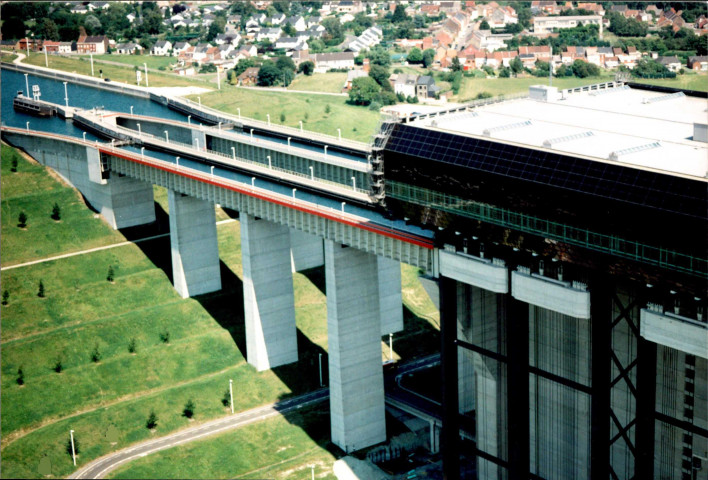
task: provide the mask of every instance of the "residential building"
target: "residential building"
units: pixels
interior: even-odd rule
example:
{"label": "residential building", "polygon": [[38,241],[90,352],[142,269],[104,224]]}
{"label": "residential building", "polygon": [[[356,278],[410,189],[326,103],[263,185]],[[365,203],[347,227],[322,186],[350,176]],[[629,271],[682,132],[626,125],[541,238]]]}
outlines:
{"label": "residential building", "polygon": [[368,28],[360,35],[346,45],[345,50],[356,52],[373,47],[375,45],[379,44],[383,38],[383,31],[377,26],[373,26]]}
{"label": "residential building", "polygon": [[237,77],[237,81],[239,85],[246,86],[256,85],[258,81],[258,76],[260,68],[258,67],[249,67],[242,73]]}
{"label": "residential building", "polygon": [[440,91],[440,88],[436,86],[433,77],[428,75],[422,75],[417,78],[416,85],[416,96],[420,98],[434,98],[436,94]]}
{"label": "residential building", "polygon": [[256,35],[256,40],[258,41],[269,40],[271,43],[276,41],[281,35],[281,28],[261,28]]}
{"label": "residential building", "polygon": [[511,40],[514,36],[511,34],[494,34],[489,30],[475,30],[468,38],[468,44],[479,50],[493,51],[506,48],[507,46],[505,42]]}
{"label": "residential building", "polygon": [[347,73],[347,77],[343,86],[342,91],[346,93],[351,90],[352,84],[354,79],[368,76],[367,72],[363,70],[349,70]]}
{"label": "residential building", "polygon": [[692,56],[688,58],[688,65],[687,63],[688,68],[697,71],[704,71],[702,72],[708,71],[708,56]]}
{"label": "residential building", "polygon": [[151,50],[151,55],[165,56],[169,55],[172,48],[172,43],[169,41],[157,41],[153,46]]}
{"label": "residential building", "polygon": [[288,50],[292,50],[296,48],[306,42],[304,37],[281,37],[276,40],[275,48]]}
{"label": "residential building", "polygon": [[301,32],[307,30],[308,26],[303,17],[298,15],[299,16],[294,16],[288,17],[284,20],[283,24],[289,24],[294,27],[296,31]]}
{"label": "residential building", "polygon": [[355,56],[353,52],[339,52],[335,53],[324,53],[312,55],[315,66],[317,72],[324,72],[333,69],[351,69],[355,67],[354,58]]}
{"label": "residential building", "polygon": [[132,42],[123,43],[117,44],[115,49],[115,53],[119,54],[128,55],[134,54],[144,49],[140,45]]}
{"label": "residential building", "polygon": [[107,51],[109,42],[107,36],[88,36],[84,35],[79,37],[76,46],[78,54],[103,54]]}
{"label": "residential building", "polygon": [[676,56],[658,56],[657,62],[663,65],[671,71],[676,72],[682,68],[681,60]]}
{"label": "residential building", "polygon": [[542,17],[533,17],[532,22],[534,33],[551,33],[556,29],[573,28],[580,25],[598,25],[600,38],[602,38],[603,30],[602,17],[599,15],[586,15],[582,16],[564,16]]}
{"label": "residential building", "polygon": [[413,74],[398,74],[395,79],[393,84],[394,92],[397,94],[401,94],[407,97],[411,97],[416,96],[416,85],[417,75]]}
{"label": "residential building", "polygon": [[237,46],[241,39],[241,36],[237,33],[225,33],[223,34],[218,34],[214,40],[214,44],[221,45],[227,43],[234,46]]}

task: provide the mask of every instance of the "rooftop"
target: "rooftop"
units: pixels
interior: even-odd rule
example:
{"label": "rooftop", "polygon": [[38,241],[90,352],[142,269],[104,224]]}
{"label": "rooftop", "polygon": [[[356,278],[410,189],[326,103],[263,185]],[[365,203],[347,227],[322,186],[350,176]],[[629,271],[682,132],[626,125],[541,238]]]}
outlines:
{"label": "rooftop", "polygon": [[484,105],[471,109],[417,119],[411,123],[415,126],[488,139],[566,154],[643,169],[659,170],[665,173],[704,179],[708,177],[708,143],[693,140],[694,123],[707,124],[708,99],[686,96],[681,93],[669,94],[629,88],[623,87],[564,94],[562,99],[549,102],[528,98],[520,98]]}

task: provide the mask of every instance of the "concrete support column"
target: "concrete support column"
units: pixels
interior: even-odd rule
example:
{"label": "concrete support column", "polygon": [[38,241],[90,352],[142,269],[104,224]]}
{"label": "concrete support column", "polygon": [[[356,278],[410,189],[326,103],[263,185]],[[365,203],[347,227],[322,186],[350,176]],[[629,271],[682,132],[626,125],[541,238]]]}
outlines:
{"label": "concrete support column", "polygon": [[174,287],[183,298],[221,290],[220,266],[216,229],[214,205],[210,202],[187,196],[168,190],[169,219],[173,275]]}
{"label": "concrete support column", "polygon": [[113,173],[105,185],[89,183],[86,193],[86,197],[93,207],[97,209],[107,222],[115,229],[121,229],[151,223],[156,220],[152,184]]}
{"label": "concrete support column", "polygon": [[443,474],[445,479],[450,480],[460,479],[459,446],[459,433],[458,376],[458,364],[456,339],[457,335],[458,300],[457,295],[457,281],[441,276],[439,282],[440,297],[441,339],[441,367],[443,389],[442,394],[443,420],[441,439],[441,443],[443,455]]}
{"label": "concrete support column", "polygon": [[384,393],[380,341],[378,265],[376,256],[337,244],[331,241],[325,241],[326,278],[329,358],[331,434],[333,442],[347,452],[354,451],[386,440]]}
{"label": "concrete support column", "polygon": [[265,220],[258,220],[253,216],[240,214],[243,275],[244,306],[246,329],[247,361],[260,371],[298,361],[296,326],[290,252],[290,232],[288,228]]}
{"label": "concrete support column", "polygon": [[381,335],[398,332],[403,330],[403,319],[401,285],[401,269],[400,262],[379,256],[377,257],[380,307],[381,329]]}
{"label": "concrete support column", "polygon": [[195,129],[191,129],[192,146],[200,150],[204,150],[206,147],[206,134],[203,130]]}
{"label": "concrete support column", "polygon": [[324,256],[323,239],[303,232],[298,230],[290,229],[290,236],[291,262],[292,273],[318,267],[324,265]]}

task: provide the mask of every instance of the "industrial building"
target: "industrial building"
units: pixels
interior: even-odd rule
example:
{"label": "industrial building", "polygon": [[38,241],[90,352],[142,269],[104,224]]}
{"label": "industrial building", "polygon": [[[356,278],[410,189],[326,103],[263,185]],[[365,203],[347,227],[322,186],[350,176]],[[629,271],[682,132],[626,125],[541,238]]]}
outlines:
{"label": "industrial building", "polygon": [[[444,419],[441,446],[446,479],[459,478],[461,461],[475,462],[478,479],[693,479],[708,478],[708,325],[706,321],[708,180],[707,101],[705,95],[612,83],[566,91],[544,86],[530,87],[530,95],[413,117],[394,125],[384,147],[386,205],[393,216],[436,231],[436,275],[440,291]],[[472,435],[463,425],[473,423]]]}

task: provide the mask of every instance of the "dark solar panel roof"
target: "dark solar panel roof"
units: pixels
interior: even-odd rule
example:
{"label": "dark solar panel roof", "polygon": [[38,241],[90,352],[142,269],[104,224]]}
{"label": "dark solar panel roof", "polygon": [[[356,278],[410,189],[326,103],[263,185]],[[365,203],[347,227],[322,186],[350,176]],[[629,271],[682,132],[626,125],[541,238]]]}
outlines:
{"label": "dark solar panel roof", "polygon": [[596,196],[704,219],[708,216],[708,185],[704,182],[617,165],[593,161],[562,154],[543,151],[405,125],[397,124],[385,148],[384,158],[402,154],[459,166],[515,179],[557,187]]}

